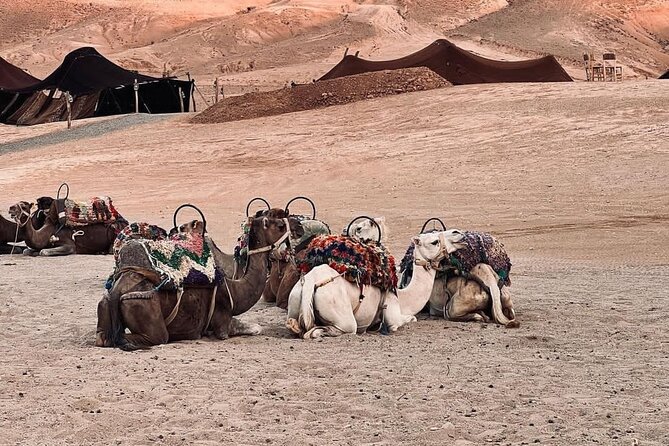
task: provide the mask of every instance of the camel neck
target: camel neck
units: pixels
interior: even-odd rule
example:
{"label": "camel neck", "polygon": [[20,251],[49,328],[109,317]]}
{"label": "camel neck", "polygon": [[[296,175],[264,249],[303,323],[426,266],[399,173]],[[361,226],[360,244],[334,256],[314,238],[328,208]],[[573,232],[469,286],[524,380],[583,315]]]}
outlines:
{"label": "camel neck", "polygon": [[[12,242],[15,240],[17,233],[17,223],[11,221],[6,219],[0,215],[0,243]],[[18,233],[18,239],[19,241],[23,240],[25,231],[23,228],[19,228]]]}
{"label": "camel neck", "polygon": [[237,280],[228,280],[227,284],[230,290],[234,304],[233,315],[238,315],[247,311],[257,303],[261,296],[264,289],[267,278],[268,264],[267,266],[269,253],[265,252],[249,256],[249,262],[248,267],[244,276]]}
{"label": "camel neck", "polygon": [[33,225],[32,218],[28,217],[27,223],[23,226],[25,233],[25,241],[27,246],[31,248],[40,250],[48,247],[50,243],[50,238],[54,233],[55,227],[51,221],[47,219],[42,227],[38,230],[35,229]]}
{"label": "camel neck", "polygon": [[[427,271],[423,266],[414,265],[413,275],[409,284],[404,288],[398,289],[397,293],[400,306],[401,313],[405,315],[414,315],[420,312],[429,300],[433,287],[436,274],[435,270],[431,268]],[[420,254],[418,248],[415,251],[415,259],[424,260]]]}

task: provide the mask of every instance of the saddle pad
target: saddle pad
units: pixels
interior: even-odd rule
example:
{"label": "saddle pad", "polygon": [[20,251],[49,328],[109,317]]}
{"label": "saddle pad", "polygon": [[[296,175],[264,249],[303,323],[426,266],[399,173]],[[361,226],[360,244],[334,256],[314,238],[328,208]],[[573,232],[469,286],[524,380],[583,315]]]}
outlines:
{"label": "saddle pad", "polygon": [[114,223],[118,220],[124,220],[117,211],[113,205],[110,197],[103,196],[101,197],[93,197],[87,202],[80,202],[68,199],[64,199],[64,209],[66,216],[66,226],[71,227],[77,227],[99,223],[105,223],[109,224]]}
{"label": "saddle pad", "polygon": [[339,235],[321,235],[314,238],[309,244],[297,257],[296,262],[301,272],[306,273],[318,265],[327,265],[343,275],[347,280],[363,285],[373,285],[384,291],[390,290],[394,291],[397,287],[397,277],[394,258],[382,244],[373,241],[364,243],[350,237]]}

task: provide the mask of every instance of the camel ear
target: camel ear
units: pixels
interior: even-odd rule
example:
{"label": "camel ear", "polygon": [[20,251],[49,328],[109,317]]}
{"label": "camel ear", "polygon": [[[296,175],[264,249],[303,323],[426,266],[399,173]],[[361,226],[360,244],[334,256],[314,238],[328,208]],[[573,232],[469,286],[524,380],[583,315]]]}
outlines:
{"label": "camel ear", "polygon": [[264,229],[267,229],[269,226],[269,219],[266,217],[264,217],[263,220],[263,225]]}
{"label": "camel ear", "polygon": [[412,236],[412,241],[415,246],[420,246],[421,244],[420,238],[418,236],[414,236],[413,238]]}

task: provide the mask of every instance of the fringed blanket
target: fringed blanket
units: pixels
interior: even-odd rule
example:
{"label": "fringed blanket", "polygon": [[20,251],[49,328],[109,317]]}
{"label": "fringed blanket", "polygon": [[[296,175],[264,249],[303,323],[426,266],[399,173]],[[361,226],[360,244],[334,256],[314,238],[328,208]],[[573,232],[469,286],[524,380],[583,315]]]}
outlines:
{"label": "fringed blanket", "polygon": [[[446,270],[438,273],[438,277],[455,271],[466,274],[477,264],[482,263],[490,265],[500,278],[504,285],[511,286],[509,274],[512,265],[502,243],[489,234],[481,232],[464,232],[464,241],[467,246],[452,253],[446,258],[442,260],[440,266]],[[402,276],[400,287],[405,287],[410,281],[413,273],[414,251],[413,243],[408,249],[400,264],[400,269]]]}
{"label": "fringed blanket", "polygon": [[177,288],[183,286],[205,286],[219,284],[222,278],[217,273],[214,256],[209,244],[200,232],[176,233],[165,240],[139,240],[145,250],[154,268],[161,276],[164,282]]}
{"label": "fringed blanket", "polygon": [[242,234],[237,238],[237,244],[234,249],[233,256],[235,260],[238,264],[244,264],[248,255],[249,246],[250,230],[251,226],[248,219],[241,224],[241,228]]}
{"label": "fringed blanket", "polygon": [[301,272],[308,273],[313,267],[326,264],[344,276],[347,280],[364,285],[373,285],[384,291],[390,290],[394,291],[397,287],[397,277],[394,257],[390,254],[384,246],[375,242],[363,243],[352,238],[339,235],[322,235],[314,238],[309,244],[306,249],[297,256],[297,265]]}
{"label": "fringed blanket", "polygon": [[118,253],[123,246],[130,240],[143,239],[155,241],[164,240],[168,237],[167,231],[161,227],[144,222],[134,222],[125,227],[117,236],[113,246],[113,251],[115,260],[118,260]]}
{"label": "fringed blanket", "polygon": [[92,224],[101,223],[112,224],[118,221],[127,223],[114,207],[110,197],[103,196],[101,197],[93,197],[87,202],[78,202],[68,199],[64,200],[64,210],[66,214],[66,226],[71,227],[78,227]]}
{"label": "fringed blanket", "polygon": [[152,268],[160,278],[161,282],[157,284],[157,288],[179,288],[185,286],[211,286],[218,285],[222,282],[223,276],[216,268],[214,256],[210,246],[210,241],[199,232],[176,233],[168,237],[164,229],[145,223],[133,223],[121,234],[117,238],[114,248],[116,263],[114,272],[107,282],[106,287],[111,288],[115,279],[116,274],[123,266],[118,264],[118,256],[122,247],[132,240],[136,241],[144,250]]}

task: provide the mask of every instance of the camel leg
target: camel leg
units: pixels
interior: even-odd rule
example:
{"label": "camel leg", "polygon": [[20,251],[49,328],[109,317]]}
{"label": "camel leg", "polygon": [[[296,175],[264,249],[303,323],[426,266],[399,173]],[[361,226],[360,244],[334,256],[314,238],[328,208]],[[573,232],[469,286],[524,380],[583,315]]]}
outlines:
{"label": "camel leg", "polygon": [[125,326],[129,329],[131,333],[123,335],[128,342],[137,346],[149,346],[167,343],[169,340],[169,335],[161,309],[159,292],[153,291],[143,291],[124,294],[121,299],[121,313],[125,322]]}
{"label": "camel leg", "polygon": [[95,346],[100,347],[112,347],[112,344],[110,340],[106,339],[105,333],[109,330],[111,323],[109,311],[108,307],[109,303],[109,295],[106,291],[103,297],[98,304],[97,311],[98,319],[97,324]]}
{"label": "camel leg", "polygon": [[501,293],[498,285],[499,277],[489,265],[481,263],[471,269],[470,273],[479,283],[483,284],[483,288],[487,288],[486,290],[490,296],[492,305],[492,314],[493,318],[498,324],[506,326],[510,321],[503,312],[501,301]]}
{"label": "camel leg", "polygon": [[511,320],[515,320],[515,313],[511,296],[511,294],[507,286],[503,286],[501,290],[501,301],[504,314]]}
{"label": "camel leg", "polygon": [[298,320],[299,319],[302,290],[302,285],[299,281],[295,285],[290,293],[287,306],[288,313],[287,317],[286,326],[290,331],[298,335],[302,335],[302,330]]}
{"label": "camel leg", "polygon": [[39,251],[39,256],[62,256],[74,254],[76,253],[75,244],[65,244],[63,245],[52,248],[43,249]]}
{"label": "camel leg", "polygon": [[31,248],[25,248],[23,251],[23,255],[28,256],[38,256],[40,251],[39,250],[35,250]]}
{"label": "camel leg", "polygon": [[271,276],[266,283],[263,291],[262,296],[264,301],[270,303],[274,303],[276,300],[276,296],[274,292],[272,291],[272,287],[270,283],[271,280]]}
{"label": "camel leg", "polygon": [[322,337],[337,337],[350,332],[341,331],[338,327],[330,326],[316,326],[304,334],[304,339],[314,339]]}
{"label": "camel leg", "polygon": [[449,289],[452,293],[452,297],[446,306],[445,313],[445,317],[450,320],[457,321],[469,321],[484,322],[490,320],[484,311],[488,305],[489,295],[476,282],[470,281],[469,282],[462,278],[454,278],[449,285]]}
{"label": "camel leg", "polygon": [[228,333],[229,336],[253,335],[257,335],[262,332],[262,328],[259,324],[251,323],[247,323],[240,320],[234,317],[232,317]]}
{"label": "camel leg", "polygon": [[0,254],[20,254],[23,252],[24,248],[6,244],[1,244],[0,247]]}
{"label": "camel leg", "polygon": [[357,333],[357,323],[349,298],[344,294],[328,292],[319,292],[318,289],[314,295],[314,308],[318,315],[320,320],[329,324],[322,326],[317,326],[306,332],[303,336],[304,339],[310,339],[326,336],[332,337],[344,334],[353,334]]}
{"label": "camel leg", "polygon": [[289,264],[284,268],[282,277],[276,293],[276,303],[279,308],[287,309],[290,296],[295,286],[300,280],[300,273],[294,265]]}

